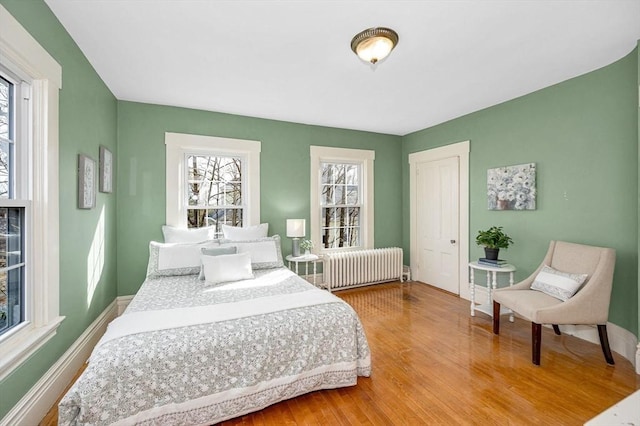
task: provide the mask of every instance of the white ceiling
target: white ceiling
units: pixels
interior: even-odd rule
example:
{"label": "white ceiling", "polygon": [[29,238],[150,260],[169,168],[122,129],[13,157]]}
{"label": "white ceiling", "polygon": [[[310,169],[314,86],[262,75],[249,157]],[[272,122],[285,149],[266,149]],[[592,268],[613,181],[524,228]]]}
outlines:
{"label": "white ceiling", "polygon": [[[45,0],[116,97],[123,100],[170,105],[303,123],[403,135],[473,112],[608,65],[632,51],[640,37],[640,0],[595,0],[337,1],[97,0]],[[376,26],[387,26],[398,32],[401,41],[391,55],[373,69],[350,51],[350,39],[361,30]]]}

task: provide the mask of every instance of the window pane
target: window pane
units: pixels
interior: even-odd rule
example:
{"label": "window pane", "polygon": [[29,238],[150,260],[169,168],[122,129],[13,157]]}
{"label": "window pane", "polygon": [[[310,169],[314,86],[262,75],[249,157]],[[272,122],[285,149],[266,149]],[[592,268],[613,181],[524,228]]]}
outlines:
{"label": "window pane", "polygon": [[346,167],[346,176],[345,183],[349,185],[359,185],[359,166],[357,165],[350,165]]}
{"label": "window pane", "polygon": [[0,198],[6,199],[11,198],[10,190],[11,184],[11,160],[12,156],[11,154],[12,144],[5,141],[0,141]]}
{"label": "window pane", "polygon": [[346,204],[352,205],[354,204],[358,204],[359,200],[359,188],[356,186],[347,186],[346,189]]}
{"label": "window pane", "polygon": [[13,198],[13,181],[14,177],[13,162],[13,131],[13,116],[14,112],[13,93],[14,85],[0,76],[0,198]]}
{"label": "window pane", "polygon": [[12,103],[11,99],[13,94],[13,84],[12,84],[0,76],[0,138],[7,140],[13,139],[9,127],[11,120],[11,114],[10,107]]}
{"label": "window pane", "polygon": [[[22,244],[22,227],[24,208],[14,207],[16,208],[0,208],[0,334],[23,321],[24,317],[22,308],[24,295],[23,291],[24,269],[21,250]],[[14,266],[8,270],[6,268]]]}

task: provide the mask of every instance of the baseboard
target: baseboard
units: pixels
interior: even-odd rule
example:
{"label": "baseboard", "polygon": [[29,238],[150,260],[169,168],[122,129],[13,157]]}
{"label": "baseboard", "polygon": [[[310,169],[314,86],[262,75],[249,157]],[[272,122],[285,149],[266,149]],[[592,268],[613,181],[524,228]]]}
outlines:
{"label": "baseboard", "polygon": [[134,295],[131,295],[127,296],[121,296],[117,297],[116,301],[118,310],[117,311],[117,315],[120,316],[124,311],[131,301],[133,299]]}
{"label": "baseboard", "polygon": [[[640,374],[640,348],[637,337],[627,330],[615,324],[609,322],[607,325],[607,332],[611,350],[617,353],[630,361],[635,368],[637,374]],[[576,326],[565,325],[560,326],[562,332],[567,334],[572,335],[596,344],[600,346],[599,338],[596,326],[574,325]]]}
{"label": "baseboard", "polygon": [[38,424],[47,413],[83,364],[88,358],[96,343],[104,333],[109,322],[117,316],[117,308],[118,304],[116,299],[106,308],[59,359],[49,369],[40,379],[0,421],[0,426],[13,426],[22,425],[29,426]]}

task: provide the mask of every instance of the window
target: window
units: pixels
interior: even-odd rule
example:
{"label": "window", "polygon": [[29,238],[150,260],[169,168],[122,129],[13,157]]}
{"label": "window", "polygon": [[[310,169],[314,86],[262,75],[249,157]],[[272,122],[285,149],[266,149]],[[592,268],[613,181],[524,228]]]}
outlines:
{"label": "window", "polygon": [[311,146],[311,156],[311,238],[322,251],[362,248],[372,248],[374,239],[373,230],[373,164],[375,152],[368,150],[333,148]]}
{"label": "window", "polygon": [[26,196],[23,186],[18,186],[16,180],[17,173],[16,169],[21,163],[16,157],[17,152],[23,155],[25,150],[16,150],[16,140],[24,140],[23,135],[16,131],[17,112],[16,99],[21,99],[20,92],[20,82],[5,70],[0,67],[0,336],[25,320],[24,304],[25,296],[25,257],[22,249],[24,245]]}
{"label": "window", "polygon": [[3,30],[3,41],[0,45],[1,64],[0,70],[0,294],[0,381],[55,335],[57,328],[63,319],[59,314],[59,282],[58,127],[58,95],[62,80],[62,68],[0,4],[0,26]]}
{"label": "window", "polygon": [[360,195],[361,189],[360,182],[361,164],[321,162],[320,168],[321,172],[321,246],[326,249],[357,247],[361,246],[360,241],[360,213],[362,208]]}
{"label": "window", "polygon": [[221,225],[242,226],[243,220],[242,175],[244,160],[240,157],[209,156],[193,154],[186,154],[186,160],[188,179],[187,183],[188,193],[188,202],[187,215],[188,227],[216,226],[216,234],[221,235]]}
{"label": "window", "polygon": [[166,210],[166,224],[178,227],[193,227],[216,226],[217,235],[221,237],[221,225],[244,226],[260,224],[260,142],[195,135],[172,133],[165,133],[166,154],[166,189],[167,193]]}

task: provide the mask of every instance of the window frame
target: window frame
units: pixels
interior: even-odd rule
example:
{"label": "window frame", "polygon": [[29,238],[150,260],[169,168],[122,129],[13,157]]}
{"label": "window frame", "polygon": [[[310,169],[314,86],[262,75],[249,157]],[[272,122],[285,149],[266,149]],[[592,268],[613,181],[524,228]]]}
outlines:
{"label": "window frame", "polygon": [[0,54],[3,58],[3,66],[11,73],[30,85],[30,104],[21,121],[25,135],[29,139],[27,153],[21,153],[21,158],[27,167],[19,167],[21,175],[17,178],[17,182],[29,180],[29,187],[21,189],[27,196],[17,202],[26,206],[25,217],[27,237],[24,248],[28,264],[25,287],[25,321],[0,336],[0,381],[6,377],[54,336],[64,317],[59,315],[59,188],[58,169],[59,91],[62,86],[62,68],[4,7],[0,4],[0,26],[3,30],[3,38],[0,44]]}
{"label": "window frame", "polygon": [[[358,149],[328,147],[324,146],[310,146],[310,184],[310,199],[311,207],[310,216],[311,222],[310,231],[316,254],[364,249],[370,249],[374,247],[374,169],[375,151]],[[360,245],[352,247],[332,248],[325,248],[321,243],[322,239],[321,210],[323,208],[321,199],[322,195],[321,163],[358,164],[361,168],[361,180]]]}
{"label": "window frame", "polygon": [[178,133],[165,132],[166,156],[166,225],[187,229],[187,214],[188,210],[187,189],[187,180],[186,155],[194,155],[240,157],[243,162],[243,202],[245,206],[243,210],[243,226],[250,226],[260,224],[260,162],[261,142],[257,141]]}

